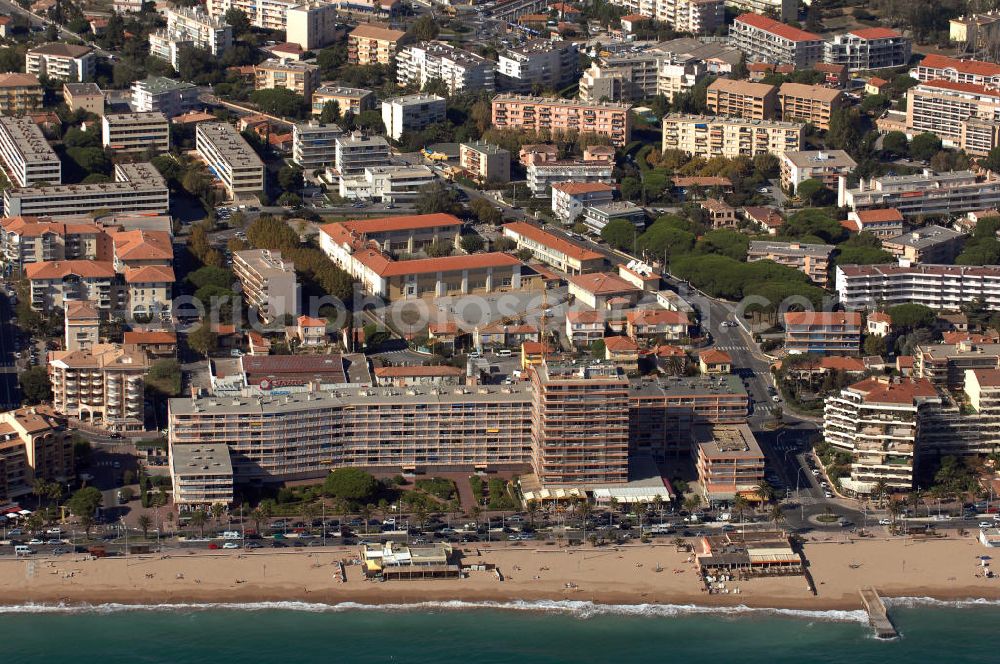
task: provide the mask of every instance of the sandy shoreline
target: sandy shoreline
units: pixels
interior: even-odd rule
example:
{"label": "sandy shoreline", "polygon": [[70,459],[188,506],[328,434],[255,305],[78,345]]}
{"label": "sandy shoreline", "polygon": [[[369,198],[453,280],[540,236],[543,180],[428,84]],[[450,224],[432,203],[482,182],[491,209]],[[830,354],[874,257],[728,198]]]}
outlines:
{"label": "sandy shoreline", "polygon": [[506,578],[501,583],[491,572],[473,571],[466,579],[375,582],[363,581],[360,566],[347,566],[347,583],[334,582],[335,562],[356,557],[355,548],[328,548],[286,553],[264,549],[245,552],[180,552],[95,560],[77,554],[27,560],[0,559],[0,604],[95,605],[113,603],[140,605],[200,603],[213,604],[247,604],[264,602],[349,603],[379,605],[458,601],[477,603],[575,601],[606,605],[685,605],[826,611],[860,609],[859,588],[873,584],[884,597],[927,597],[947,601],[985,598],[1000,600],[1000,578],[984,578],[978,557],[989,553],[972,538],[918,542],[899,540],[825,541],[807,543],[805,550],[818,595],[810,594],[802,577],[756,579],[729,584],[740,594],[706,594],[687,555],[670,545],[591,548],[469,546],[461,550],[463,563],[489,563],[497,566]]}

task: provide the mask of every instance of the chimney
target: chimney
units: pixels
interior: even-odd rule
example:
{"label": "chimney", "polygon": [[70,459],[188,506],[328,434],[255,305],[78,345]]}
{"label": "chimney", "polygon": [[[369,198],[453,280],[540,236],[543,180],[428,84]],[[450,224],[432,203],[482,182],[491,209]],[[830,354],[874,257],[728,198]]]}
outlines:
{"label": "chimney", "polygon": [[[846,207],[846,196],[847,180],[846,175],[840,174],[842,175],[838,175],[838,207]],[[863,182],[862,184],[862,191],[863,189]]]}

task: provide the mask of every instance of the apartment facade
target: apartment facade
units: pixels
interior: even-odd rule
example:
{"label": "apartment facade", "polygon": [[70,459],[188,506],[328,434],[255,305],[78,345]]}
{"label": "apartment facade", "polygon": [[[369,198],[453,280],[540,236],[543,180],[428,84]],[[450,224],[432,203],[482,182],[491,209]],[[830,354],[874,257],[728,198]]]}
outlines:
{"label": "apartment facade", "polygon": [[767,260],[794,268],[804,273],[816,284],[825,287],[829,278],[830,259],[833,252],[836,247],[832,245],[799,243],[797,242],[751,241],[748,248],[747,262],[753,262]]}
{"label": "apartment facade", "polygon": [[[942,80],[935,80],[922,83],[910,89],[907,95],[906,125],[908,133],[917,134],[925,132],[936,134],[945,145],[960,148],[969,148],[974,153],[985,154],[996,145],[995,137],[997,120],[1000,115],[1000,91],[980,85]],[[969,125],[969,119],[984,121],[988,124],[986,141],[979,141],[978,124]]]}
{"label": "apartment facade", "polygon": [[349,64],[368,65],[389,65],[394,62],[399,43],[406,33],[401,31],[389,29],[370,24],[361,24],[352,30],[348,36],[348,60]]}
{"label": "apartment facade", "polygon": [[371,90],[338,86],[331,86],[323,85],[313,91],[311,102],[312,115],[321,115],[324,107],[328,102],[337,102],[341,116],[348,111],[356,115],[368,110],[374,110],[376,106],[375,95]]}
{"label": "apartment facade", "polygon": [[34,480],[63,483],[74,480],[74,462],[72,440],[66,430],[64,420],[48,406],[33,406],[0,413],[0,501],[8,503],[24,498],[32,493]]}
{"label": "apartment facade", "polygon": [[777,87],[768,84],[720,78],[707,87],[707,107],[710,112],[716,115],[762,120],[778,118],[779,110]]}
{"label": "apartment facade", "polygon": [[254,66],[255,86],[256,90],[284,88],[303,96],[305,100],[310,100],[314,89],[320,85],[320,71],[318,66],[306,63],[276,58],[272,58]]}
{"label": "apartment facade", "polygon": [[394,140],[399,141],[403,133],[409,131],[418,131],[432,124],[444,121],[446,110],[446,100],[442,97],[431,94],[420,93],[387,99],[382,102],[382,117],[386,130],[387,135]]}
{"label": "apartment facade", "polygon": [[51,351],[48,357],[48,371],[52,386],[54,410],[62,415],[114,431],[140,431],[144,429],[144,377],[149,369],[149,359],[145,352],[114,344],[97,344],[88,351]]}
{"label": "apartment facade", "polygon": [[411,45],[401,47],[395,55],[397,81],[400,86],[414,85],[420,89],[433,80],[439,80],[443,82],[451,95],[461,91],[489,92],[495,90],[495,63],[483,57],[445,43],[424,41]]}
{"label": "apartment facade", "polygon": [[925,169],[922,174],[889,176],[860,180],[856,188],[848,190],[845,177],[841,177],[838,184],[838,206],[846,206],[855,211],[870,208],[896,208],[906,219],[923,215],[948,215],[953,216],[969,212],[1000,207],[1000,180],[981,180],[970,170],[938,173]]}
{"label": "apartment facade", "polygon": [[968,390],[969,371],[992,371],[1000,369],[1000,344],[990,343],[975,343],[968,341],[950,344],[944,343],[917,346],[914,351],[914,376],[928,380],[936,387],[953,391],[960,390]]}
{"label": "apartment facade", "polygon": [[804,124],[772,120],[752,120],[737,118],[669,114],[662,119],[663,131],[663,150],[681,150],[691,155],[705,158],[750,156],[767,153],[780,157],[787,151],[801,151],[804,146]]}
{"label": "apartment facade", "polygon": [[342,24],[339,12],[341,8],[340,3],[330,3],[311,0],[303,4],[291,6],[286,10],[286,42],[297,44],[305,51],[322,48],[336,40],[338,35],[343,36],[339,29]]}
{"label": "apartment facade", "polygon": [[211,16],[221,20],[229,9],[237,9],[242,10],[253,26],[273,30],[285,31],[287,27],[287,14],[289,9],[300,4],[299,0],[206,0],[206,10]]}
{"label": "apartment facade", "polygon": [[732,502],[739,496],[753,495],[764,480],[765,457],[749,426],[743,425],[718,426],[697,428],[693,433],[693,454],[703,497],[709,505]]}
{"label": "apartment facade", "polygon": [[846,66],[851,71],[868,70],[906,66],[911,56],[911,41],[895,30],[879,27],[857,29],[836,36],[824,44],[824,63]]}
{"label": "apartment facade", "polygon": [[616,189],[613,185],[600,182],[587,183],[567,181],[568,182],[556,182],[551,185],[552,211],[564,224],[572,224],[578,217],[582,215],[587,207],[609,203],[613,202]]}
{"label": "apartment facade", "polygon": [[697,34],[711,33],[724,23],[724,0],[614,0],[613,4],[623,6],[637,15],[669,24],[677,32]]}
{"label": "apartment facade", "polygon": [[526,222],[512,222],[503,226],[503,235],[517,242],[517,250],[527,249],[532,252],[534,258],[563,272],[570,274],[599,271],[605,265],[603,256],[543,230]]}
{"label": "apartment facade", "polygon": [[390,148],[385,138],[380,136],[365,136],[355,133],[338,137],[335,141],[335,165],[338,173],[341,177],[352,175],[363,174],[366,168],[373,167],[378,167],[389,162]]}
{"label": "apartment facade", "polygon": [[71,82],[83,82],[93,79],[96,65],[96,55],[93,48],[86,46],[80,46],[57,42],[52,42],[28,50],[25,56],[25,73]]}
{"label": "apartment facade", "polygon": [[61,183],[61,162],[35,122],[25,117],[0,116],[0,160],[2,160],[5,172],[14,185],[20,187],[29,187],[42,183],[57,185]]}
{"label": "apartment facade", "polygon": [[962,250],[967,236],[959,231],[936,225],[928,225],[904,234],[882,240],[882,248],[890,253],[895,258],[913,263],[952,264]]}
{"label": "apartment facade", "polygon": [[476,180],[480,182],[508,182],[510,178],[510,152],[496,145],[477,140],[477,141],[459,144],[459,165],[464,169]]}
{"label": "apartment facade", "polygon": [[267,324],[287,316],[295,317],[299,315],[299,286],[294,266],[290,261],[284,260],[279,252],[263,249],[253,249],[233,252],[233,272],[243,287],[243,296],[248,305],[256,309],[262,321]]}
{"label": "apartment facade", "polygon": [[615,182],[613,174],[615,164],[602,160],[562,160],[549,162],[531,163],[527,168],[527,185],[533,196],[540,197],[547,195],[554,184],[563,183],[580,183],[584,184],[599,183],[610,185]]}
{"label": "apartment facade", "polygon": [[856,162],[844,150],[827,150],[823,151],[793,151],[784,153],[780,159],[780,176],[782,188],[794,194],[801,183],[807,180],[818,180],[832,189],[836,189],[840,176],[850,174],[857,166]]}
{"label": "apartment facade", "polygon": [[821,353],[854,354],[859,353],[862,327],[861,313],[856,312],[788,312],[784,313],[785,349],[790,353]]}
{"label": "apartment facade", "polygon": [[94,83],[63,83],[63,99],[70,111],[82,110],[100,116],[104,114],[105,97],[104,92]]}
{"label": "apartment facade", "polygon": [[795,69],[806,69],[823,60],[824,42],[820,36],[791,26],[758,14],[747,13],[737,17],[730,28],[730,43],[744,53],[750,61],[795,65]]}
{"label": "apartment facade", "polygon": [[0,73],[0,112],[4,115],[19,115],[35,111],[42,107],[44,94],[37,75],[31,74],[14,73]]}
{"label": "apartment facade", "polygon": [[841,265],[836,268],[835,288],[840,302],[846,308],[858,310],[908,303],[921,304],[938,310],[957,311],[966,303],[979,300],[990,310],[1000,311],[1000,266],[964,266],[921,264],[913,265]]}
{"label": "apartment facade", "polygon": [[822,86],[786,82],[779,88],[778,97],[781,108],[781,117],[786,120],[795,120],[809,123],[822,130],[828,130],[830,126],[830,120],[834,111],[844,106],[844,96],[842,91]]}
{"label": "apartment facade", "polygon": [[626,221],[635,226],[637,232],[641,232],[645,227],[647,221],[645,209],[628,201],[618,201],[609,203],[588,206],[584,210],[583,223],[590,232],[598,234],[611,222],[619,220]]}
{"label": "apartment facade", "polygon": [[63,308],[66,302],[73,300],[88,300],[100,309],[106,311],[118,311],[122,309],[123,296],[117,282],[113,264],[109,261],[77,260],[63,260],[32,263],[25,266],[25,273],[30,286],[31,308],[36,311],[47,311]]}
{"label": "apartment facade", "polygon": [[145,79],[134,82],[131,89],[131,99],[134,110],[139,113],[160,112],[169,119],[197,108],[200,104],[198,98],[201,93],[200,89],[193,84],[162,77],[150,77]]}
{"label": "apartment facade", "polygon": [[150,55],[169,62],[177,70],[179,62],[178,58],[180,51],[187,47],[206,51],[217,57],[221,57],[233,44],[233,29],[220,17],[215,17],[198,8],[182,7],[167,7],[165,14],[167,24],[165,29],[154,31],[149,34]]}
{"label": "apartment facade", "polygon": [[12,188],[4,191],[4,211],[7,216],[50,216],[85,215],[98,210],[117,212],[167,214],[169,210],[169,191],[165,181],[153,165],[148,162],[120,163],[115,165],[115,181],[108,183],[40,186],[24,188]]}
{"label": "apartment facade", "polygon": [[142,113],[107,114],[102,117],[102,141],[104,146],[116,152],[130,152],[137,153],[169,151],[170,126],[166,116],[159,112]]}
{"label": "apartment facade", "polygon": [[940,80],[992,87],[1000,86],[1000,64],[978,60],[953,58],[936,54],[927,54],[910,72],[911,76],[922,82]]}
{"label": "apartment facade", "polygon": [[59,260],[94,260],[106,258],[106,251],[103,251],[105,230],[87,218],[73,220],[57,221],[19,217],[13,217],[0,220],[0,260],[18,272],[27,264]]}
{"label": "apartment facade", "polygon": [[264,164],[253,149],[232,125],[225,123],[205,123],[197,124],[196,133],[196,148],[200,157],[208,164],[210,170],[223,185],[229,196],[234,199],[258,194],[264,190]]}
{"label": "apartment facade", "polygon": [[902,234],[904,227],[904,217],[897,209],[892,208],[868,209],[856,210],[849,212],[847,222],[851,229],[857,232],[867,232],[878,238],[894,237]]}
{"label": "apartment facade", "polygon": [[[661,69],[666,59],[666,55],[654,50],[620,54],[603,57],[596,61],[584,72],[579,81],[580,100],[587,102],[605,100],[619,102],[634,101],[660,93]],[[699,69],[705,68],[692,66],[691,76],[675,84],[680,92],[686,87],[692,87],[697,82]]]}
{"label": "apartment facade", "polygon": [[496,87],[500,90],[522,93],[530,93],[535,86],[550,89],[561,89],[571,84],[577,77],[579,70],[579,53],[577,44],[570,41],[554,41],[543,39],[533,39],[516,48],[506,50],[498,56],[496,67]]}
{"label": "apartment facade", "polygon": [[[339,195],[346,199],[361,199],[392,203],[411,201],[420,195],[423,187],[435,181],[436,175],[430,167],[423,165],[390,165],[386,166],[369,166],[364,169],[363,173],[339,177]],[[337,178],[331,177],[331,182]]]}
{"label": "apartment facade", "polygon": [[139,267],[124,269],[123,276],[125,291],[126,311],[130,317],[143,317],[169,319],[171,313],[173,289],[176,279],[172,266],[147,265]]}
{"label": "apartment facade", "polygon": [[318,122],[312,121],[307,123],[298,123],[293,126],[293,145],[292,160],[305,170],[310,171],[334,164],[336,160],[336,140],[343,135],[343,130],[336,124],[322,124]]}
{"label": "apartment facade", "polygon": [[234,501],[233,469],[229,450],[225,445],[206,443],[190,445],[180,445],[170,449],[170,474],[173,491],[173,502],[182,510],[209,509],[216,504],[229,505]]}
{"label": "apartment facade", "polygon": [[624,146],[631,138],[631,104],[609,103],[582,103],[572,100],[500,94],[493,98],[492,105],[492,121],[497,128],[519,128],[530,130],[547,129],[558,134],[573,131],[581,133],[592,133],[608,136],[612,144],[619,147]]}

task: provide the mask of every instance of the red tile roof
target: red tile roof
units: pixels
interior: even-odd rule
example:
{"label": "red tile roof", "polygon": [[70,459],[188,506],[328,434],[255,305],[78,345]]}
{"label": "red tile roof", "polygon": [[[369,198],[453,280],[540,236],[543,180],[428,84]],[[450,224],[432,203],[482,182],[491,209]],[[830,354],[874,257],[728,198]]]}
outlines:
{"label": "red tile roof", "polygon": [[176,281],[175,274],[172,267],[156,265],[138,267],[126,269],[125,276],[126,283],[172,283]]}
{"label": "red tile roof", "polygon": [[888,403],[899,404],[913,404],[915,400],[938,396],[937,391],[927,378],[913,379],[891,382],[886,379],[869,378],[848,387],[854,391],[859,392],[864,395],[866,404]]}
{"label": "red tile roof", "polygon": [[1000,64],[974,60],[957,59],[937,54],[929,54],[917,65],[920,67],[934,69],[953,69],[960,73],[987,77],[1000,76]]}
{"label": "red tile roof", "polygon": [[874,209],[860,210],[855,213],[862,224],[892,221],[903,221],[903,216],[899,210],[895,208],[883,208],[879,209]]}
{"label": "red tile roof", "polygon": [[602,183],[590,183],[568,182],[559,182],[551,184],[551,188],[571,196],[581,194],[601,192],[614,191],[616,187]]}
{"label": "red tile roof", "polygon": [[325,318],[316,318],[303,315],[298,317],[297,324],[301,327],[326,327],[327,321]]}
{"label": "red tile roof", "polygon": [[858,312],[823,312],[806,311],[802,312],[785,312],[784,317],[785,325],[847,325],[860,326],[861,322],[861,314]]}
{"label": "red tile roof", "polygon": [[1000,96],[1000,92],[977,84],[953,81],[937,79],[921,83],[921,86],[982,95],[986,95],[995,97]]}
{"label": "red tile roof", "polygon": [[828,356],[820,359],[819,364],[820,367],[827,370],[838,370],[848,372],[865,372],[865,367],[864,362],[858,358],[839,356]]}
{"label": "red tile roof", "polygon": [[409,215],[369,219],[363,219],[332,223],[322,226],[320,230],[335,237],[336,227],[343,228],[358,234],[371,233],[380,233],[404,230],[413,230],[440,227],[461,227],[463,222],[453,215],[441,213],[421,215]]}
{"label": "red tile roof", "polygon": [[637,309],[627,312],[626,317],[628,321],[634,325],[687,325],[689,322],[686,314],[681,312],[664,309]]}
{"label": "red tile roof", "polygon": [[729,363],[733,362],[732,361],[731,357],[727,352],[712,348],[699,353],[699,359],[707,365]]}
{"label": "red tile roof", "polygon": [[638,350],[638,344],[632,339],[625,336],[611,336],[604,338],[604,341],[606,349],[612,352],[634,352]]}
{"label": "red tile roof", "polygon": [[606,273],[592,273],[588,274],[576,275],[569,278],[569,282],[585,291],[596,295],[600,295],[637,292],[639,289],[632,284],[614,274]]}
{"label": "red tile roof", "polygon": [[380,276],[387,277],[436,272],[451,272],[470,269],[480,269],[520,265],[521,261],[513,256],[499,252],[420,259],[400,261],[393,261],[374,250],[366,250],[355,255],[356,259]]}
{"label": "red tile roof", "polygon": [[25,270],[29,280],[44,279],[60,279],[72,274],[84,278],[103,278],[110,279],[114,277],[115,271],[111,262],[83,260],[68,260],[64,261],[53,261],[33,263],[26,266]]}
{"label": "red tile roof", "polygon": [[125,331],[123,342],[126,344],[171,344],[177,342],[177,336],[175,332],[151,330],[153,331],[141,331]]}
{"label": "red tile roof", "polygon": [[868,40],[895,38],[903,36],[894,30],[888,28],[878,27],[872,27],[852,30],[849,34]]}
{"label": "red tile roof", "polygon": [[759,29],[764,30],[790,41],[800,42],[801,41],[821,41],[822,38],[818,35],[791,26],[761,15],[750,13],[740,15],[736,18],[736,22],[740,22]]}
{"label": "red tile roof", "polygon": [[599,260],[603,258],[600,254],[577,245],[526,222],[518,222],[507,223],[503,227],[545,246],[558,251],[571,258],[582,261]]}

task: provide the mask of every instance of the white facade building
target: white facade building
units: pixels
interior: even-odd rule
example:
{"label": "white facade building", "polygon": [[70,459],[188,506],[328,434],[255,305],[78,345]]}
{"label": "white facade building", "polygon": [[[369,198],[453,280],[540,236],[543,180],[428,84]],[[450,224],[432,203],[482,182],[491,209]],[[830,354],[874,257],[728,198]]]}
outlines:
{"label": "white facade building", "polygon": [[0,158],[12,183],[19,187],[29,187],[38,183],[61,184],[61,162],[34,121],[26,117],[0,116]]}
{"label": "white facade building", "polygon": [[446,111],[446,100],[440,96],[420,93],[387,99],[382,102],[382,117],[387,136],[398,142],[405,131],[418,131],[430,125],[444,120]]}
{"label": "white facade building", "polygon": [[451,95],[459,91],[492,92],[495,88],[495,62],[442,42],[429,42],[425,41],[413,45],[401,47],[395,57],[396,61],[397,81],[401,86],[414,85],[421,89],[431,80],[442,80]]}
{"label": "white facade building", "polygon": [[245,196],[252,196],[262,192],[264,188],[264,164],[253,149],[231,124],[218,122],[219,123],[198,123],[196,130],[196,148],[200,156],[208,165],[210,171],[224,186],[229,196],[235,199]]}

